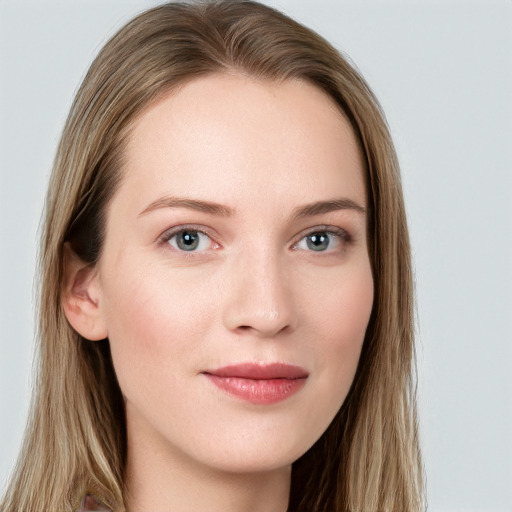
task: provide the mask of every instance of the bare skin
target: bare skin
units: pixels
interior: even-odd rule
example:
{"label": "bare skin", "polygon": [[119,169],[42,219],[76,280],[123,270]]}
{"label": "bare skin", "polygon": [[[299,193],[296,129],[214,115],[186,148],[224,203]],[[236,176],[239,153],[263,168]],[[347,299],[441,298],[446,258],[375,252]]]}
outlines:
{"label": "bare skin", "polygon": [[[127,500],[128,511],[223,511],[281,512],[287,509],[292,463],[305,453],[325,431],[343,402],[353,380],[373,302],[373,284],[366,239],[366,199],[362,160],[352,129],[333,101],[316,87],[299,81],[269,82],[236,75],[220,74],[197,79],[155,103],[136,121],[128,143],[123,179],[108,208],[105,245],[98,266],[72,287],[65,308],[70,323],[88,339],[109,338],[116,373],[125,398],[128,439]],[[250,396],[217,386],[216,369],[242,364],[267,366],[274,363],[303,370],[301,384],[290,392],[286,386]],[[83,267],[77,262],[70,264],[69,276],[77,275]]]}

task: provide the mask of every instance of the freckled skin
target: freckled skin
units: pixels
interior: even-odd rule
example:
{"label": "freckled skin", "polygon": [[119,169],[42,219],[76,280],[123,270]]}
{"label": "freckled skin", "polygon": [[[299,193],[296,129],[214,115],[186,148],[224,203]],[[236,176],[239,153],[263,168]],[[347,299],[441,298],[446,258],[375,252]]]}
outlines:
{"label": "freckled skin", "polygon": [[[169,502],[174,491],[170,475],[182,475],[174,481],[200,479],[200,475],[251,474],[279,475],[275,485],[288,486],[290,464],[299,457],[321,436],[343,403],[354,376],[373,302],[373,283],[366,242],[366,215],[349,209],[292,219],[293,210],[309,203],[344,197],[366,207],[362,159],[349,123],[330,98],[313,86],[299,81],[272,82],[231,75],[213,75],[193,81],[155,104],[136,121],[127,149],[124,178],[108,209],[105,245],[97,271],[101,292],[99,304],[107,326],[117,378],[126,400],[128,439],[128,473],[135,495],[153,488],[152,507]],[[288,399],[269,405],[251,404],[221,391],[202,374],[205,370],[242,362],[283,362],[304,367],[310,374],[303,388]],[[228,217],[182,208],[158,208],[140,215],[150,203],[165,195],[218,203],[234,210]],[[203,232],[199,251],[180,251],[176,235],[168,241],[161,235],[181,225]],[[326,225],[349,233],[350,241],[333,235],[326,251],[311,251],[305,237],[314,229],[326,231]],[[166,491],[154,491],[166,476]]]}

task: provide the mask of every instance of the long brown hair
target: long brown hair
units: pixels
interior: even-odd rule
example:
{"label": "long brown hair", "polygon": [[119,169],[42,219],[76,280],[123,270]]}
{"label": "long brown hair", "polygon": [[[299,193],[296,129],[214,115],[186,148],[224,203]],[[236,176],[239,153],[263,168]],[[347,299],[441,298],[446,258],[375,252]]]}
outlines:
{"label": "long brown hair", "polygon": [[74,510],[83,494],[91,490],[116,511],[124,510],[125,424],[122,397],[111,361],[108,341],[90,342],[80,337],[67,323],[61,304],[64,242],[69,241],[82,259],[94,266],[101,254],[106,207],[122,177],[123,148],[134,119],[161,95],[197,77],[220,72],[235,72],[272,80],[298,79],[310,82],[333,98],[350,121],[366,160],[366,181],[369,207],[368,242],[375,289],[374,304],[357,372],[348,396],[330,427],[312,448],[293,465],[289,510],[306,511],[418,511],[424,508],[422,471],[418,444],[415,393],[413,284],[409,241],[396,154],[383,113],[368,85],[351,64],[320,36],[273,9],[254,2],[237,0],[165,4],[139,15],[112,37],[93,62],[76,96],[59,145],[47,197],[40,253],[39,370],[29,423],[18,464],[1,505],[3,511]]}

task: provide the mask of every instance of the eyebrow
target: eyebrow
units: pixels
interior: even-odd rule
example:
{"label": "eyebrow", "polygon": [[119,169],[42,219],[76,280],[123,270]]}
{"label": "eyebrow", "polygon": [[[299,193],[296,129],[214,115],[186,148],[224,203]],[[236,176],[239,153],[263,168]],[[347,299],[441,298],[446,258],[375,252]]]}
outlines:
{"label": "eyebrow", "polygon": [[140,213],[139,216],[140,217],[160,208],[183,208],[216,215],[227,217],[232,215],[234,211],[228,207],[217,203],[186,198],[168,197],[163,197],[153,202]]}
{"label": "eyebrow", "polygon": [[352,210],[360,214],[364,215],[366,212],[365,208],[361,206],[352,200],[347,198],[340,198],[331,200],[314,202],[298,208],[294,210],[293,217],[298,218],[313,216],[328,213],[339,210]]}
{"label": "eyebrow", "polygon": [[[166,196],[158,199],[146,207],[137,217],[140,217],[160,208],[183,208],[211,214],[226,217],[233,215],[234,211],[232,208],[214,202],[184,198]],[[339,210],[353,210],[360,214],[364,215],[366,211],[365,208],[348,198],[341,198],[330,200],[314,202],[297,208],[293,211],[292,218],[300,218],[318,215],[328,213]]]}

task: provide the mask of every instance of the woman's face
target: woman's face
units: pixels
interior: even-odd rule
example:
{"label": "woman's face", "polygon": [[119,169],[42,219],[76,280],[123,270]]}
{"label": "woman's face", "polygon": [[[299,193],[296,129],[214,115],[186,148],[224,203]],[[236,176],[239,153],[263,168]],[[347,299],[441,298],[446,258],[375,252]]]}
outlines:
{"label": "woman's face", "polygon": [[329,97],[312,85],[297,81],[276,82],[223,74],[197,79],[159,100],[137,119],[128,142],[122,182],[108,207],[105,243],[97,270],[98,302],[110,341],[115,369],[125,400],[129,442],[153,447],[163,458],[178,456],[183,460],[223,470],[239,472],[280,468],[296,460],[321,436],[341,406],[353,380],[373,302],[373,284],[366,239],[366,199],[362,158],[349,123]]}

